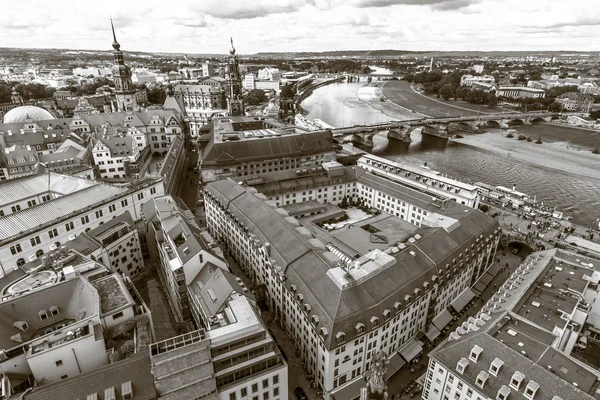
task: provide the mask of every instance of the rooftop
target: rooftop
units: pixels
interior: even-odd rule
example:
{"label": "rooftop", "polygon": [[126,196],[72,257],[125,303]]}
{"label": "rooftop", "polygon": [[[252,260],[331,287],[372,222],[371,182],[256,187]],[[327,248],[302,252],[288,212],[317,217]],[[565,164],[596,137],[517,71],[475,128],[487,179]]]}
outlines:
{"label": "rooftop", "polygon": [[116,399],[121,399],[124,393],[131,389],[134,399],[145,400],[151,400],[157,398],[150,366],[150,359],[147,353],[137,353],[121,361],[101,367],[91,372],[82,374],[50,384],[36,387],[30,392],[23,396],[23,400],[53,400],[76,399],[85,399],[96,392],[98,400],[107,400],[111,399],[105,394],[107,389],[114,388]]}
{"label": "rooftop", "polygon": [[[440,275],[439,269],[456,257],[458,253],[469,247],[481,235],[492,235],[498,226],[496,221],[482,213],[454,203],[443,212],[461,221],[450,233],[441,228],[424,227],[414,231],[420,238],[405,244],[389,243],[388,249],[369,255],[361,254],[377,264],[372,255],[384,263],[372,270],[368,277],[353,285],[339,285],[338,278],[338,258],[324,245],[328,242],[317,234],[317,239],[294,218],[289,216],[285,210],[276,207],[273,201],[264,201],[255,189],[242,187],[230,179],[209,183],[204,192],[230,212],[239,223],[247,227],[250,236],[270,245],[270,256],[275,269],[286,275],[285,284],[291,292],[303,294],[305,303],[311,305],[311,313],[317,316],[329,333],[325,339],[325,346],[333,348],[332,339],[339,332],[346,333],[346,341],[355,334],[355,325],[359,322],[367,323],[372,316],[382,316],[385,310],[393,310],[395,302],[404,299],[406,295],[413,295],[416,288],[422,289],[425,282],[431,283],[434,275]],[[392,232],[397,224],[374,220],[375,225],[389,230],[389,240],[394,240],[397,234]]]}
{"label": "rooftop", "polygon": [[117,279],[114,274],[91,282],[98,292],[100,299],[100,311],[102,315],[114,312],[125,307],[134,305],[135,303],[131,295],[128,291],[124,283],[121,279]]}

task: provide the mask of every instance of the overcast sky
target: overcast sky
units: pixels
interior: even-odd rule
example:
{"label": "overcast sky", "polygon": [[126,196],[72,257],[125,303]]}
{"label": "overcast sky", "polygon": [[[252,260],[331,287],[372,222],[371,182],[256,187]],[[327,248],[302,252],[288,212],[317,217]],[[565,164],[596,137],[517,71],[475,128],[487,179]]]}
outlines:
{"label": "overcast sky", "polygon": [[415,50],[564,50],[600,51],[600,0],[166,0],[159,1],[145,0],[2,0],[0,24],[0,47],[59,48],[110,50],[111,38],[109,16],[113,17],[118,38],[123,50],[198,53],[226,53],[229,47],[229,37],[233,36],[237,50],[242,54],[262,52],[384,49]]}

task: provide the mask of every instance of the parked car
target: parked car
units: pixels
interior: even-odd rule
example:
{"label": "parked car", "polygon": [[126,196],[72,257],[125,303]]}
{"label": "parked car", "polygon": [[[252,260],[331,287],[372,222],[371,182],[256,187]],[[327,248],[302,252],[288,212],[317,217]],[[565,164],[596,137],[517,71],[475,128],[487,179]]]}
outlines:
{"label": "parked car", "polygon": [[580,336],[577,342],[577,347],[578,347],[583,350],[586,349],[587,345],[587,337],[583,335],[581,336]]}
{"label": "parked car", "polygon": [[296,387],[294,391],[296,396],[298,400],[308,400],[308,398],[305,393],[303,389],[300,387]]}

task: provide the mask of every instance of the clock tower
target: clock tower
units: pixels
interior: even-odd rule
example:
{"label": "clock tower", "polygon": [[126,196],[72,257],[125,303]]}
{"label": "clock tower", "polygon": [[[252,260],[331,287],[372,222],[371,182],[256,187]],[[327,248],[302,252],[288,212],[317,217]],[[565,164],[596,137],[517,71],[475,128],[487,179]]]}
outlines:
{"label": "clock tower", "polygon": [[113,52],[114,58],[114,64],[112,68],[112,74],[115,87],[116,109],[120,112],[129,110],[132,111],[137,111],[139,108],[136,98],[135,93],[136,92],[131,79],[131,71],[129,67],[125,65],[122,51],[120,49],[120,45],[117,41],[113,22],[111,17],[111,25],[113,37],[113,42],[112,46],[114,50]]}

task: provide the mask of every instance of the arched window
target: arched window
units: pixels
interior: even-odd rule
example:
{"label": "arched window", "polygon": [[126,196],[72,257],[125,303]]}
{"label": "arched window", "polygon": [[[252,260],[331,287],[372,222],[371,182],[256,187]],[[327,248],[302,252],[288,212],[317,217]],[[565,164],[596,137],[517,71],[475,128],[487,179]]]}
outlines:
{"label": "arched window", "polygon": [[57,247],[60,247],[61,243],[58,241],[54,243]]}
{"label": "arched window", "polygon": [[37,258],[41,257],[44,253],[45,252],[41,249],[38,249],[36,252],[36,256]]}
{"label": "arched window", "polygon": [[17,266],[19,267],[25,264],[25,260],[23,258],[19,258],[17,261]]}

